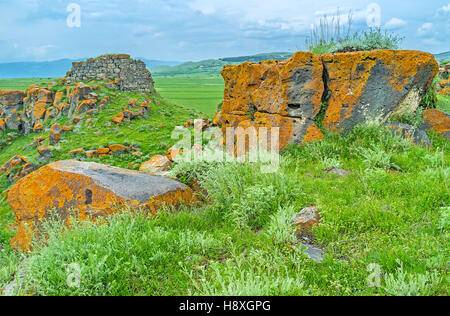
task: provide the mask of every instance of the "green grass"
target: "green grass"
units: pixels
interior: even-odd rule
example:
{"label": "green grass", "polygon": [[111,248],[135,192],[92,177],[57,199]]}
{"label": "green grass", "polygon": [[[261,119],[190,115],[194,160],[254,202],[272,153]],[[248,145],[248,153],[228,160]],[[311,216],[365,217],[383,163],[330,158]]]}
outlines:
{"label": "green grass", "polygon": [[[173,175],[189,183],[194,177],[208,191],[211,203],[201,208],[186,208],[177,213],[168,210],[151,219],[126,213],[109,218],[105,225],[79,224],[70,232],[61,234],[62,227],[52,223],[47,244],[38,244],[27,260],[28,282],[21,294],[53,295],[353,295],[448,295],[448,275],[449,245],[448,241],[450,196],[448,184],[450,151],[447,141],[433,137],[432,150],[416,147],[376,126],[361,126],[345,136],[327,135],[323,141],[305,146],[292,146],[283,152],[280,170],[271,174],[260,173],[260,164],[195,163],[179,163],[173,170]],[[324,260],[320,265],[307,259],[296,239],[291,223],[293,215],[304,207],[316,205],[321,212],[321,225],[313,229],[316,243],[327,250]],[[0,253],[0,262],[4,263],[2,282],[12,279],[5,271],[15,270],[22,257],[7,250]],[[67,287],[68,264],[78,264],[81,271],[80,288]],[[378,264],[382,272],[380,287],[368,287],[369,266]],[[347,177],[337,177],[323,173],[330,166],[339,166],[353,172]],[[394,167],[403,172],[392,173]]]}
{"label": "green grass", "polygon": [[166,99],[172,102],[187,108],[194,109],[198,111],[206,113],[211,117],[216,113],[218,105],[223,99],[224,83],[222,78],[217,76],[207,77],[188,77],[178,76],[176,77],[155,77],[155,87],[159,94]]}
{"label": "green grass", "polygon": [[0,90],[25,90],[32,84],[37,84],[44,85],[50,82],[57,80],[57,78],[24,78],[20,79],[0,79]]}
{"label": "green grass", "polygon": [[342,18],[339,9],[334,16],[329,17],[325,15],[320,19],[319,24],[312,27],[311,34],[306,40],[306,45],[310,52],[317,54],[324,54],[337,51],[369,51],[379,49],[399,49],[400,45],[404,38],[390,32],[382,30],[380,27],[372,27],[358,32],[352,31],[353,21],[352,13],[350,12],[344,24],[341,20]]}
{"label": "green grass", "polygon": [[438,95],[438,101],[437,108],[438,108],[446,112],[446,113],[450,113],[450,96],[446,96]]}

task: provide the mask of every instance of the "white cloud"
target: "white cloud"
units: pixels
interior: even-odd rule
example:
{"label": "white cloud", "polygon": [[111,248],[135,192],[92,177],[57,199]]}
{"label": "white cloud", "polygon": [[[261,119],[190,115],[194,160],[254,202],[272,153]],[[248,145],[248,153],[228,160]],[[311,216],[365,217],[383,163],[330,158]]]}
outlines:
{"label": "white cloud", "polygon": [[385,28],[390,29],[394,29],[398,28],[407,24],[407,22],[401,19],[397,18],[392,18],[392,19],[388,21],[385,25]]}
{"label": "white cloud", "polygon": [[424,36],[429,34],[432,31],[433,27],[433,23],[426,22],[428,23],[425,23],[419,28],[417,32],[420,36]]}
{"label": "white cloud", "polygon": [[446,5],[439,9],[438,12],[442,12],[446,13],[450,12],[450,3]]}

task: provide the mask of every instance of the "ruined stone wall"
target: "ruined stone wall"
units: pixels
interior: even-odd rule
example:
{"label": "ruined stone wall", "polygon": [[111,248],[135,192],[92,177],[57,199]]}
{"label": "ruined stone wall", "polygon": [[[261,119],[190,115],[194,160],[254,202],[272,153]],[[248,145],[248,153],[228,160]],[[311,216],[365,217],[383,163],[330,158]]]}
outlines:
{"label": "ruined stone wall", "polygon": [[143,61],[133,59],[128,55],[123,54],[121,55],[106,55],[93,59],[89,59],[84,62],[74,62],[72,70],[67,73],[68,81],[74,83],[82,81],[87,81],[93,79],[97,80],[110,79],[119,79],[117,86],[120,91],[138,91],[148,93],[152,92],[154,83],[150,72]]}

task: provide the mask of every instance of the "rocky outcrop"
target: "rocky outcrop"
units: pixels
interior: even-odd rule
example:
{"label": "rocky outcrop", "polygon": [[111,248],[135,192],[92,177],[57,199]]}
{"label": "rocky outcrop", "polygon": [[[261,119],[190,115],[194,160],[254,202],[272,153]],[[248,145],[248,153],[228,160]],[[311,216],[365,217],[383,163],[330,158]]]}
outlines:
{"label": "rocky outcrop", "polygon": [[377,50],[379,51],[330,54],[322,56],[326,78],[325,82],[329,96],[328,105],[323,123],[327,130],[335,132],[348,131],[358,124],[374,121],[384,123],[388,118],[415,112],[437,73],[438,65],[432,54],[415,51],[401,51]]}
{"label": "rocky outcrop", "polygon": [[[10,129],[20,131],[27,135],[31,132],[38,132],[44,129],[43,122],[64,115],[71,117],[95,110],[96,110],[108,101],[98,103],[98,96],[95,92],[94,88],[81,82],[73,86],[66,86],[67,92],[60,91],[54,92],[50,89],[33,84],[24,92],[16,90],[0,90],[0,130]],[[64,102],[65,99],[69,102]]]}
{"label": "rocky outcrop", "polygon": [[69,83],[70,82],[87,81],[92,79],[108,81],[108,79],[117,80],[110,83],[113,87],[118,89],[121,91],[140,91],[146,93],[151,93],[153,90],[153,82],[151,74],[143,61],[130,58],[130,55],[121,54],[119,55],[106,55],[93,59],[89,59],[84,62],[77,62],[73,63],[73,69],[67,73]]}
{"label": "rocky outcrop", "polygon": [[7,161],[0,169],[0,175],[5,175],[11,183],[13,183],[29,174],[34,171],[37,167],[31,163],[24,157],[17,155]]}
{"label": "rocky outcrop", "polygon": [[29,250],[33,237],[41,237],[42,221],[51,218],[56,214],[63,220],[67,222],[72,215],[80,220],[91,220],[121,211],[116,206],[127,205],[133,209],[141,209],[153,214],[164,205],[177,206],[181,203],[190,203],[194,201],[194,195],[190,188],[179,182],[166,178],[124,169],[93,163],[80,162],[71,160],[52,163],[41,168],[18,181],[8,192],[8,202],[15,214],[15,219],[18,225],[17,235],[10,242],[16,248]]}
{"label": "rocky outcrop", "polygon": [[25,95],[23,91],[17,90],[0,90],[0,131],[7,129],[15,130],[19,130],[21,126],[21,118],[23,114],[23,103]]}
{"label": "rocky outcrop", "polygon": [[430,130],[444,137],[448,140],[450,140],[450,115],[438,109],[431,109],[423,111],[423,118],[425,122],[422,128],[426,130]]}
{"label": "rocky outcrop", "polygon": [[290,144],[315,141],[324,137],[318,126],[323,126],[326,130],[337,133],[349,131],[358,124],[372,122],[384,123],[390,118],[415,112],[438,71],[438,65],[431,54],[415,51],[401,51],[379,50],[377,51],[328,54],[320,56],[310,53],[298,52],[285,61],[267,61],[259,63],[245,63],[241,65],[225,66],[222,72],[225,82],[224,100],[220,119],[225,133],[227,127],[280,127],[280,149]]}

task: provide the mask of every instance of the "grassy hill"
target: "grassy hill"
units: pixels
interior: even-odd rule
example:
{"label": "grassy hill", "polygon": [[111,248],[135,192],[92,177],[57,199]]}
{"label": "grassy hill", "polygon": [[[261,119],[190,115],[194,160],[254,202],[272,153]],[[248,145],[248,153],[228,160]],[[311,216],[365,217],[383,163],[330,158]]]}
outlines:
{"label": "grassy hill", "polygon": [[441,62],[450,61],[450,51],[448,52],[443,53],[439,54],[436,54],[435,56],[437,61]]}

